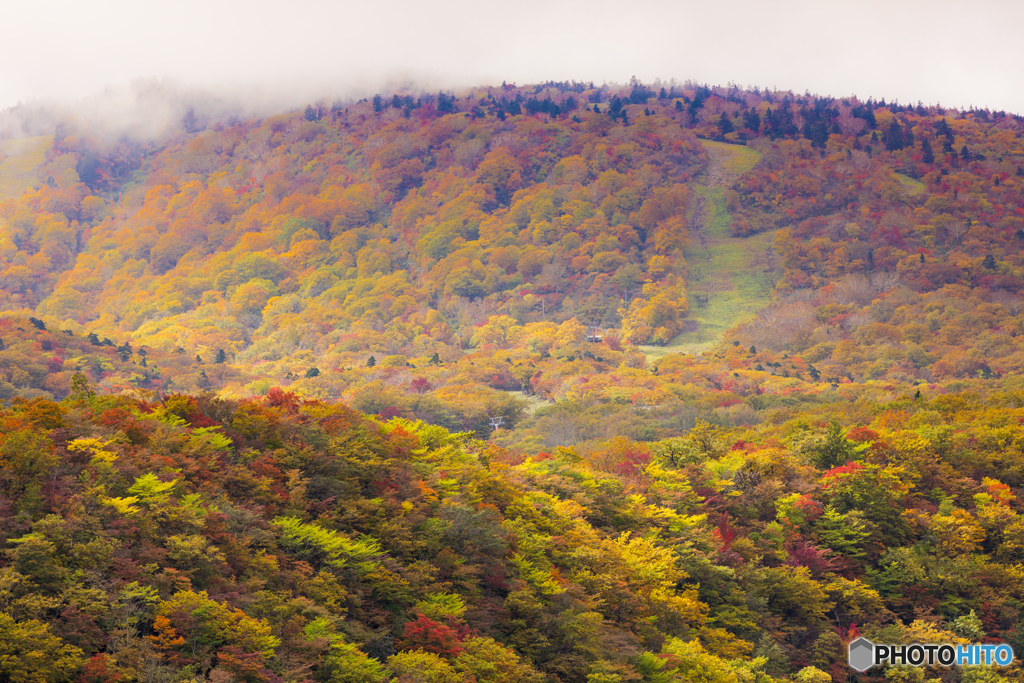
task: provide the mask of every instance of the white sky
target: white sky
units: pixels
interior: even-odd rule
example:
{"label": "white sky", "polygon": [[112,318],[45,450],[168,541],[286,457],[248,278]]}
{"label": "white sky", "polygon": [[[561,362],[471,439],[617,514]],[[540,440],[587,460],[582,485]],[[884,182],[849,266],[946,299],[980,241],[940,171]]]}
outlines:
{"label": "white sky", "polygon": [[656,78],[775,87],[838,97],[849,95],[958,107],[978,106],[1024,114],[1024,0],[844,0],[735,0],[731,2],[611,0],[393,0],[381,3],[315,0],[0,0],[0,109],[42,98],[71,102],[141,78],[168,78],[185,85],[279,96],[283,106],[300,106],[313,97],[371,93],[387,80],[412,78],[432,87],[568,80],[624,82],[634,75],[648,83]]}

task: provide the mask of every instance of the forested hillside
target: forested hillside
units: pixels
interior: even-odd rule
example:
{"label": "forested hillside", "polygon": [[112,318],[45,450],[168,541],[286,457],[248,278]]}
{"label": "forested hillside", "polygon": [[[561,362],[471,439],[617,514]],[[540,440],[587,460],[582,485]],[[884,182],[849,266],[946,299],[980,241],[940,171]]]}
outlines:
{"label": "forested hillside", "polygon": [[[959,394],[876,403],[866,399],[791,415],[779,410],[761,427],[724,429],[700,422],[684,437],[643,444],[620,438],[603,447],[563,448],[528,459],[473,437],[398,418],[384,421],[273,388],[266,398],[241,401],[175,394],[156,401],[97,394],[80,374],[64,402],[18,399],[0,414],[3,560],[0,573],[0,675],[11,681],[381,681],[393,676],[402,681],[826,681],[848,679],[844,643],[861,633],[880,642],[1008,642],[1024,648],[1024,525],[1018,493],[1022,483],[1020,390],[987,396]],[[1000,682],[995,672],[969,666],[956,680]],[[921,668],[888,670],[889,680],[924,680]]]}
{"label": "forested hillside", "polygon": [[[456,93],[390,92],[360,101],[324,101],[268,118],[207,118],[199,106],[163,135],[95,127],[71,117],[46,136],[4,146],[0,166],[0,579],[0,679],[20,683],[456,681],[815,683],[849,680],[844,645],[861,633],[879,642],[1008,642],[1024,653],[1024,379],[1024,121],[1020,116],[727,87],[633,82],[625,86],[567,83],[479,88]],[[867,677],[898,682],[995,683],[1022,678],[1018,664],[1009,670],[873,669]]]}
{"label": "forested hillside", "polygon": [[[488,88],[457,95],[391,95],[370,101],[319,105],[270,119],[216,122],[187,117],[177,135],[156,139],[94,137],[71,120],[59,126],[36,189],[2,205],[0,294],[4,308],[62,330],[199,359],[185,371],[164,376],[161,389],[201,390],[201,364],[221,358],[242,373],[214,386],[245,395],[287,385],[305,395],[361,401],[417,414],[412,395],[503,409],[509,389],[558,401],[581,380],[623,365],[642,366],[664,354],[655,347],[699,340],[703,351],[756,305],[767,305],[758,317],[725,337],[768,354],[753,367],[787,354],[833,382],[877,379],[932,381],[1018,371],[1024,164],[1020,118],[986,111],[967,112],[703,86],[600,88],[566,83],[524,88]],[[707,267],[758,276],[750,284],[706,277]],[[103,388],[123,386],[123,376],[98,371],[89,378]],[[700,138],[744,144],[744,159]],[[584,343],[595,332],[606,339],[599,353]],[[14,385],[64,395],[39,383]]]}

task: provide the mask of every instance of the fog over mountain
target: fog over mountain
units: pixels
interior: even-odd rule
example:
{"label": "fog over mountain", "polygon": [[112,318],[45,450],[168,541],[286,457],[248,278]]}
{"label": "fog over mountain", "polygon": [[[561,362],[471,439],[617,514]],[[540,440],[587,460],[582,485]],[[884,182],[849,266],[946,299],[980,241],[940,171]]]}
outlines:
{"label": "fog over mountain", "polygon": [[9,29],[0,44],[0,109],[43,100],[74,104],[113,88],[99,99],[114,100],[139,79],[156,79],[212,91],[225,100],[243,101],[255,108],[271,103],[292,106],[303,100],[374,91],[389,82],[414,81],[426,88],[568,79],[623,82],[634,76],[646,82],[673,77],[720,84],[728,82],[836,96],[848,96],[1024,112],[1024,97],[1019,90],[1024,47],[1014,33],[1024,20],[1021,4],[994,0],[972,4],[970,10],[950,2],[860,3],[744,2],[712,7],[706,3],[647,0],[638,3],[527,0],[512,6],[490,2],[401,2],[378,6],[305,0],[285,6],[267,1],[210,3],[191,0],[157,8],[125,0],[85,3],[51,0],[6,7],[5,24]]}

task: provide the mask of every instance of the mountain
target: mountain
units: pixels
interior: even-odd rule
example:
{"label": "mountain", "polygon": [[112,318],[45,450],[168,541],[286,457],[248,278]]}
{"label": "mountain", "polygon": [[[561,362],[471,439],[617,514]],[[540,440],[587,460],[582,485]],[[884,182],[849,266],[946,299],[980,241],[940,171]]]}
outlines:
{"label": "mountain", "polygon": [[[1022,322],[1024,307],[1024,121],[1020,116],[727,87],[633,82],[623,87],[571,82],[435,93],[387,92],[363,101],[322,102],[266,118],[216,116],[198,103],[168,132],[65,119],[48,135],[3,141],[0,181],[0,679],[16,681],[479,681],[848,681],[846,645],[861,634],[878,643],[1008,643],[1024,651]],[[1008,669],[886,669],[885,679],[1017,680],[1020,664]],[[52,117],[43,111],[25,129],[42,134]]]}
{"label": "mountain", "polygon": [[[666,388],[689,379],[675,374],[682,353],[704,353],[723,340],[753,350],[740,367],[700,360],[706,389],[737,385],[740,399],[794,377],[803,391],[873,379],[932,383],[1017,372],[1022,225],[1020,118],[1000,112],[950,110],[687,84],[655,89],[636,82],[621,88],[575,83],[477,89],[457,94],[396,94],[260,119],[219,121],[196,118],[191,107],[171,137],[60,125],[39,168],[38,188],[2,204],[0,305],[81,337],[90,333],[138,348],[175,353],[188,364],[147,384],[157,390],[225,389],[237,395],[264,394],[272,386],[486,434],[490,416],[503,414],[509,427],[543,402],[588,396],[606,407],[637,400],[674,418],[686,406],[669,406]],[[613,368],[657,368],[658,379],[643,386],[619,376],[616,389],[600,387]],[[131,386],[131,374],[96,371],[89,379],[112,391]],[[207,365],[220,356],[238,372],[210,383]],[[19,385],[67,395],[70,373],[49,382]],[[0,176],[25,175],[24,156],[8,155]],[[604,340],[598,353],[585,340],[596,332]],[[514,390],[535,400],[526,406],[509,397]]]}
{"label": "mountain", "polygon": [[[520,415],[505,392],[517,390],[546,401],[572,397],[581,379],[607,377],[613,368],[679,365],[678,352],[705,352],[724,339],[755,350],[739,371],[743,385],[771,385],[783,373],[819,386],[874,379],[931,382],[1017,372],[1023,168],[1020,118],[1000,112],[966,112],[685,84],[656,90],[635,82],[622,88],[573,83],[478,89],[458,94],[376,96],[372,101],[320,105],[265,119],[217,122],[186,115],[176,136],[159,138],[100,135],[62,123],[40,168],[38,188],[3,204],[0,260],[1,306],[59,329],[200,360],[153,383],[154,389],[198,391],[204,366],[220,355],[239,372],[219,387],[239,395],[262,394],[275,384],[325,399],[342,398],[374,412],[385,409],[462,429],[486,427],[483,413]],[[127,386],[124,375],[95,373],[89,379],[110,390]],[[444,418],[433,400],[475,407]],[[585,343],[591,327],[605,338],[599,354]],[[792,370],[773,371],[784,355],[798,360]]]}

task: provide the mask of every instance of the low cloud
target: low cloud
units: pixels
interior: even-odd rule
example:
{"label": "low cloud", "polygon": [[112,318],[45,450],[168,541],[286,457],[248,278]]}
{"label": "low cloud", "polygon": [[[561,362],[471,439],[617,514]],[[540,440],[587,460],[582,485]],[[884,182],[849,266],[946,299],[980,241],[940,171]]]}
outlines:
{"label": "low cloud", "polygon": [[650,84],[656,78],[787,89],[836,97],[852,95],[964,108],[974,106],[1024,113],[1024,44],[1015,33],[1024,22],[1024,4],[999,0],[979,0],[968,9],[952,0],[914,1],[868,0],[858,3],[825,3],[808,0],[741,0],[727,4],[685,0],[523,0],[515,4],[473,0],[397,0],[384,4],[305,0],[284,4],[267,0],[181,0],[172,4],[141,3],[136,0],[105,0],[101,3],[38,0],[5,7],[5,32],[0,51],[0,110],[16,107],[6,121],[44,120],[39,110],[90,111],[101,119],[125,117],[132,127],[179,116],[181,103],[203,101],[220,110],[258,113],[302,106],[316,99],[364,97],[398,84],[414,83],[422,90],[558,80],[627,82],[632,75]]}
{"label": "low cloud", "polygon": [[50,134],[60,121],[88,130],[93,135],[108,138],[127,136],[137,139],[157,138],[180,129],[186,116],[193,117],[201,127],[217,122],[276,114],[313,104],[351,103],[379,92],[434,92],[455,87],[454,81],[425,74],[400,74],[387,77],[383,75],[348,80],[314,79],[277,85],[235,83],[218,87],[201,87],[170,79],[137,79],[122,87],[109,86],[91,96],[72,101],[55,98],[41,98],[0,111],[0,137],[11,138]]}

